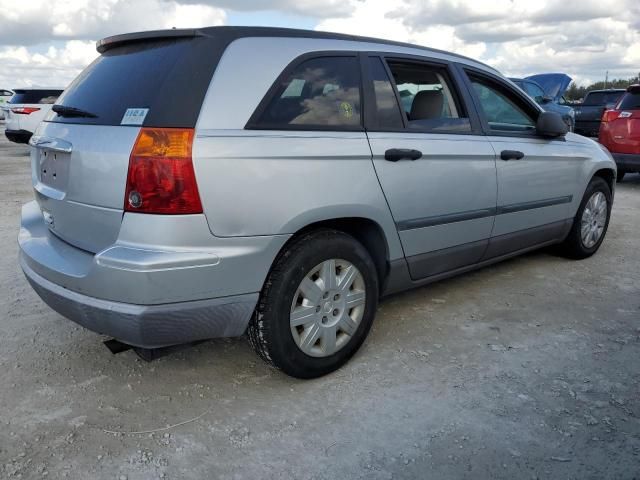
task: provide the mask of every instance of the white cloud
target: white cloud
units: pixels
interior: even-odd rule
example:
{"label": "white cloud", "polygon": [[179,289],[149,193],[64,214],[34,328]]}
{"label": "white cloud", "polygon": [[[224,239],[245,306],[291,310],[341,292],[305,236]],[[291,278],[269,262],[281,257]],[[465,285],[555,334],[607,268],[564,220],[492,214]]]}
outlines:
{"label": "white cloud", "polygon": [[[206,5],[185,5],[172,0],[33,0],[23,1],[20,8],[16,8],[14,2],[7,0],[0,0],[0,45],[6,45],[0,48],[0,88],[15,88],[25,86],[65,86],[98,55],[95,46],[96,40],[111,35],[143,30],[221,25],[227,20],[225,10]],[[49,45],[53,42],[64,45],[59,48]]]}
{"label": "white cloud", "polygon": [[195,27],[226,24],[228,11],[277,11],[319,19],[317,29],[385,38],[419,44],[463,54],[488,63],[510,76],[562,70],[582,82],[601,79],[608,69],[610,77],[632,77],[640,70],[640,2],[635,0],[291,0],[22,0],[18,9],[15,0],[0,0],[0,86],[17,86],[21,84],[65,84],[96,55],[94,42],[106,36],[133,31],[177,27]]}
{"label": "white cloud", "polygon": [[318,29],[400,40],[455,52],[486,62],[509,75],[519,75],[556,71],[566,72],[577,80],[585,83],[603,78],[607,69],[610,77],[629,77],[637,75],[639,69],[640,43],[640,3],[635,0],[490,0],[391,0],[384,2],[363,0],[348,17],[327,18],[319,23]]}
{"label": "white cloud", "polygon": [[198,27],[224,24],[226,17],[225,10],[207,5],[186,5],[174,0],[74,0],[29,0],[17,9],[13,0],[0,0],[0,44],[9,45],[31,45],[53,40],[79,39],[84,40],[95,40],[111,35],[135,31],[179,27]]}
{"label": "white cloud", "polygon": [[95,42],[74,40],[66,42],[63,48],[49,47],[45,53],[32,53],[25,47],[4,47],[0,49],[0,63],[2,67],[0,71],[0,87],[5,88],[16,88],[29,86],[66,87],[81,70],[95,59],[98,55],[95,49]]}
{"label": "white cloud", "polygon": [[264,11],[266,10],[287,12],[317,18],[323,18],[339,16],[346,16],[352,13],[356,6],[361,0],[175,0],[181,3],[188,4],[205,4],[221,8],[238,11]]}

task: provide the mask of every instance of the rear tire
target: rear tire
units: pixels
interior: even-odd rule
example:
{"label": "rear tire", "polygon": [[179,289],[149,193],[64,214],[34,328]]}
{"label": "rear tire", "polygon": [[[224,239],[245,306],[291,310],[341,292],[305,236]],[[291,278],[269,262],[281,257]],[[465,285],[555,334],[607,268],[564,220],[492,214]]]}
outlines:
{"label": "rear tire", "polygon": [[588,185],[573,222],[572,228],[566,239],[561,245],[561,251],[567,257],[575,259],[583,259],[591,256],[598,250],[604,239],[608,228],[612,205],[611,190],[605,180],[600,177],[594,177]]}
{"label": "rear tire", "polygon": [[263,288],[257,308],[248,328],[249,342],[262,359],[291,376],[299,378],[315,378],[329,373],[339,368],[351,358],[363,343],[371,327],[377,308],[379,285],[376,268],[367,250],[356,240],[348,234],[334,230],[322,229],[305,234],[291,241],[276,259]]}

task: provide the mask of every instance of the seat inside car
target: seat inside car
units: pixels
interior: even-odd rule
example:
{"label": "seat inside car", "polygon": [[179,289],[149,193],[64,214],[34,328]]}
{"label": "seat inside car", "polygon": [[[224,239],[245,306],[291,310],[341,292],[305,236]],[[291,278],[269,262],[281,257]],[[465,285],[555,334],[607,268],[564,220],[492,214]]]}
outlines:
{"label": "seat inside car", "polygon": [[438,118],[442,117],[444,98],[441,90],[424,90],[417,93],[413,101],[409,115],[409,121],[422,120]]}

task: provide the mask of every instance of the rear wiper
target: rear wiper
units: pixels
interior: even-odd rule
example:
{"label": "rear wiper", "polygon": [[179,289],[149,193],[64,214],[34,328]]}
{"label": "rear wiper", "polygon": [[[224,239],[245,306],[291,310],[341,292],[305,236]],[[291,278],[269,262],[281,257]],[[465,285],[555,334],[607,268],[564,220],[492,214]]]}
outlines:
{"label": "rear wiper", "polygon": [[78,117],[97,118],[97,115],[87,111],[78,108],[61,105],[53,105],[52,110],[61,116],[66,117]]}

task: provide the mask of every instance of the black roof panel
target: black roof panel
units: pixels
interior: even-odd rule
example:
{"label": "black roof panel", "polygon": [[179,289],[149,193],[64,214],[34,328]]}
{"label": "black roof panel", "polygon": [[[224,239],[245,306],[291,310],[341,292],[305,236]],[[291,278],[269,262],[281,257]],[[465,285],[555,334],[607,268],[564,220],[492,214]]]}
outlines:
{"label": "black roof panel", "polygon": [[469,57],[450,52],[408,43],[394,41],[376,38],[337,33],[311,30],[273,27],[218,26],[193,29],[173,29],[138,32],[130,33],[108,37],[98,41],[96,45],[98,52],[102,53],[113,47],[129,43],[171,38],[209,37],[228,44],[237,39],[251,37],[282,37],[324,39],[373,43],[417,49],[445,54],[486,66],[495,72],[495,69]]}

